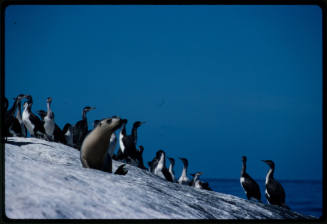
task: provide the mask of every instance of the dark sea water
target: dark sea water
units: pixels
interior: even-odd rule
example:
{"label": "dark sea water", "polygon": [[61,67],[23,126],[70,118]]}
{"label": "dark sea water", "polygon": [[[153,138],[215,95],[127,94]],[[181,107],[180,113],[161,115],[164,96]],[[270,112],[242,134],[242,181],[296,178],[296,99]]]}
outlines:
{"label": "dark sea water", "polygon": [[[286,195],[286,204],[293,210],[302,214],[314,216],[318,218],[322,215],[322,181],[315,181],[299,180],[295,181],[285,180],[278,180],[284,188]],[[215,191],[223,193],[229,194],[246,199],[246,196],[240,184],[239,179],[204,179],[209,182],[209,186]],[[260,187],[261,193],[261,198],[264,203],[267,203],[264,193],[265,189],[265,180],[256,180]]]}

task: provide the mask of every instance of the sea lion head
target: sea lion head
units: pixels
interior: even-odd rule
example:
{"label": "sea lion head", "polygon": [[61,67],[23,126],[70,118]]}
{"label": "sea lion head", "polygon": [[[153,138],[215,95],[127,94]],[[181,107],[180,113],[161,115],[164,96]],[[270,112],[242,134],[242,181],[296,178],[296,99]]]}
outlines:
{"label": "sea lion head", "polygon": [[121,127],[124,122],[124,119],[122,119],[116,116],[114,116],[110,118],[106,118],[102,120],[97,124],[96,128],[103,130],[105,132],[109,132],[111,133],[115,131]]}

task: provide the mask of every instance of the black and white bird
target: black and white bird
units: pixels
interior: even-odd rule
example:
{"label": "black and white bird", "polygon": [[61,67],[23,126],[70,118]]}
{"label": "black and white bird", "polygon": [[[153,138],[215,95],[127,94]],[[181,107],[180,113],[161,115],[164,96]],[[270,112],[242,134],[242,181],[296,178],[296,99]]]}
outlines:
{"label": "black and white bird", "polygon": [[[139,156],[136,147],[138,134],[137,136],[137,130],[144,122],[142,122],[138,121],[134,122],[131,133],[131,135],[127,135],[126,129],[126,125],[128,121],[126,118],[119,134],[119,139],[120,149],[118,150],[117,159],[121,160],[123,159],[127,160],[126,159],[130,161],[131,159],[134,160]],[[136,163],[140,163],[138,162],[136,161]]]}
{"label": "black and white bird", "polygon": [[265,182],[266,189],[265,190],[265,195],[268,202],[270,204],[282,206],[288,208],[287,204],[286,206],[285,203],[285,193],[284,189],[280,183],[276,180],[274,178],[275,165],[273,161],[271,160],[261,160],[266,163],[270,168],[267,174]]}
{"label": "black and white bird", "polygon": [[62,131],[62,132],[64,135],[65,141],[66,139],[66,144],[69,146],[74,147],[73,138],[73,127],[70,123],[66,123]]}
{"label": "black and white bird", "polygon": [[154,170],[158,163],[161,155],[161,151],[159,149],[156,153],[155,157],[150,161],[148,162],[149,170],[151,173],[154,173]]}
{"label": "black and white bird", "polygon": [[135,145],[137,145],[137,139],[138,135],[137,134],[137,129],[143,124],[147,122],[135,121],[137,122],[134,122],[132,129],[131,136],[133,139]]}
{"label": "black and white bird", "polygon": [[172,177],[170,173],[166,167],[166,163],[165,152],[163,150],[159,150],[160,156],[160,158],[158,162],[156,167],[154,169],[154,174],[163,178],[167,180],[168,181],[173,182],[173,181]]}
{"label": "black and white bird", "polygon": [[259,201],[261,201],[261,195],[259,186],[256,181],[249,176],[246,172],[246,166],[247,158],[246,156],[242,156],[242,167],[240,179],[240,183],[245,192],[246,195],[248,200],[249,200],[252,198],[256,199]]}
{"label": "black and white bird", "polygon": [[194,177],[193,178],[191,182],[190,181],[190,186],[193,186],[194,188],[207,190],[212,191],[212,190],[209,186],[208,182],[203,182],[199,180],[200,175],[202,175],[202,172],[198,172],[194,174],[192,174],[190,175]]}
{"label": "black and white bird", "polygon": [[[5,112],[5,120],[4,124],[5,128],[5,136],[12,136],[19,137],[23,137],[22,129],[21,125],[19,121],[16,117],[15,115],[17,108],[19,105],[22,99],[26,97],[24,94],[19,94],[15,99],[14,97],[14,102],[12,106],[9,110]],[[5,99],[7,100],[5,104],[7,104],[7,105],[4,105],[8,108],[8,101],[9,100]]]}
{"label": "black and white bird", "polygon": [[139,149],[140,149],[138,153],[139,153],[138,157],[138,161],[139,161],[138,167],[142,169],[146,169],[146,167],[144,165],[143,158],[143,154],[144,148],[141,144],[139,147]]}
{"label": "black and white bird", "polygon": [[188,177],[187,177],[188,161],[186,158],[179,158],[183,163],[183,168],[182,173],[179,179],[178,178],[178,182],[179,184],[188,185],[190,184],[190,181]]}
{"label": "black and white bird", "polygon": [[46,136],[45,131],[43,125],[41,121],[31,110],[33,102],[32,98],[29,94],[28,96],[26,96],[27,101],[24,104],[24,110],[22,115],[22,119],[24,123],[24,124],[31,136],[32,137],[36,137],[46,139]]}
{"label": "black and white bird", "polygon": [[52,99],[51,97],[48,97],[46,101],[47,105],[47,113],[45,117],[44,118],[44,126],[45,132],[49,140],[54,141],[54,133],[55,127],[54,114],[51,109],[51,105]]}
{"label": "black and white bird", "polygon": [[[56,142],[60,142],[64,144],[67,144],[66,139],[64,133],[56,123],[55,124],[55,128],[53,134],[55,143]],[[37,113],[40,117],[41,123],[42,121],[43,126],[45,126],[45,120],[44,120],[47,115],[47,112],[43,110],[38,110]],[[54,114],[53,115],[54,117]]]}
{"label": "black and white bird", "polygon": [[120,160],[125,160],[126,162],[131,164],[135,166],[138,166],[139,163],[138,158],[138,151],[137,151],[133,135],[127,135],[126,130],[126,125],[128,121],[127,119],[124,119],[123,122],[119,137],[120,150],[118,150],[117,159]]}
{"label": "black and white bird", "polygon": [[16,118],[19,122],[21,129],[21,137],[27,137],[27,130],[24,124],[22,119],[21,106],[21,102],[20,100],[17,104],[17,111]]}
{"label": "black and white bird", "polygon": [[118,150],[117,155],[114,155],[113,158],[117,160],[121,160],[126,159],[125,156],[126,158],[125,149],[125,145],[123,143],[123,138],[127,136],[126,133],[126,125],[128,121],[127,119],[123,119],[122,121],[122,125],[121,129],[119,133],[119,144],[120,146]]}
{"label": "black and white bird", "polygon": [[168,157],[168,158],[170,162],[169,169],[168,169],[170,174],[171,174],[173,182],[176,182],[175,174],[174,170],[175,160],[172,158]]}
{"label": "black and white bird", "polygon": [[77,149],[80,149],[82,143],[88,132],[88,124],[86,114],[90,111],[96,109],[95,107],[86,106],[83,108],[82,115],[82,120],[79,121],[74,125],[73,130],[73,140],[74,144]]}

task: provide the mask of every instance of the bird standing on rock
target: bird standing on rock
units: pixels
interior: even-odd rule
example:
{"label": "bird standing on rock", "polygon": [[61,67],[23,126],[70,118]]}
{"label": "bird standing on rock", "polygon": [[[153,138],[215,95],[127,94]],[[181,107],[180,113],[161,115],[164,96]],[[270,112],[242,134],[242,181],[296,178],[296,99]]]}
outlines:
{"label": "bird standing on rock", "polygon": [[178,178],[178,183],[181,184],[185,185],[189,185],[190,181],[188,177],[187,177],[188,161],[186,158],[179,158],[183,163],[183,168],[182,173],[179,179]]}
{"label": "bird standing on rock", "polygon": [[41,121],[31,110],[33,102],[33,100],[31,96],[29,95],[27,96],[26,97],[27,100],[24,104],[24,110],[22,115],[22,119],[24,123],[25,126],[29,132],[32,137],[36,137],[40,138],[47,139],[44,127]]}
{"label": "bird standing on rock", "polygon": [[74,125],[73,130],[73,138],[74,146],[78,149],[80,149],[82,143],[88,132],[88,124],[86,115],[89,111],[97,109],[94,107],[86,106],[83,108],[82,115],[82,120],[79,121]]}
{"label": "bird standing on rock", "polygon": [[282,206],[288,208],[287,204],[286,206],[285,203],[285,193],[284,189],[280,183],[276,180],[274,179],[275,163],[271,160],[261,160],[266,163],[270,168],[267,174],[265,182],[266,189],[265,190],[265,195],[268,202],[270,204]]}
{"label": "bird standing on rock", "polygon": [[258,200],[259,201],[261,201],[261,195],[259,186],[255,181],[255,180],[250,177],[246,172],[246,163],[247,159],[246,156],[243,156],[242,159],[242,167],[240,181],[241,185],[245,192],[248,199],[249,200],[251,199],[249,198],[254,198]]}

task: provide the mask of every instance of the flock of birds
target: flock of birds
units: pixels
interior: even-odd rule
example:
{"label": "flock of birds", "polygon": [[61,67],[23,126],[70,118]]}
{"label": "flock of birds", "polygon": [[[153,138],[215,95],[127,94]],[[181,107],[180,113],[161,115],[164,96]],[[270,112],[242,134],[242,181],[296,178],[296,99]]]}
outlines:
{"label": "flock of birds", "polygon": [[[49,141],[53,141],[62,143],[80,150],[83,141],[90,131],[88,129],[88,125],[86,113],[96,108],[88,106],[83,108],[82,115],[82,119],[73,125],[67,122],[62,130],[54,121],[54,114],[51,108],[52,97],[46,98],[47,111],[41,110],[37,111],[38,117],[32,111],[33,98],[29,95],[21,94],[14,98],[14,102],[10,109],[8,109],[9,104],[8,100],[4,97],[3,108],[3,114],[5,114],[3,133],[5,137],[27,137],[27,130],[31,137],[41,138]],[[113,159],[127,163],[149,171],[152,173],[161,177],[168,181],[194,187],[199,189],[212,190],[209,186],[208,182],[204,182],[199,179],[203,172],[198,172],[191,174],[193,178],[191,179],[187,177],[188,161],[186,158],[179,158],[183,164],[183,169],[181,175],[177,180],[174,171],[175,159],[168,157],[170,164],[168,170],[166,166],[166,153],[162,150],[158,150],[154,158],[148,162],[148,168],[144,167],[143,156],[144,147],[139,144],[139,151],[136,147],[137,143],[137,129],[145,122],[135,121],[130,136],[126,132],[127,119],[124,119],[119,133],[119,148],[117,154],[114,153],[117,143],[117,137],[115,132],[112,133],[107,153]],[[263,160],[270,168],[266,177],[265,186],[265,193],[268,203],[285,207],[285,192],[281,184],[273,177],[275,166],[273,161],[269,160]],[[255,199],[261,202],[261,195],[259,186],[246,172],[246,157],[243,155],[242,160],[243,164],[241,172],[240,182],[248,199]],[[102,121],[96,119],[93,124],[93,129]],[[125,174],[128,172],[123,169],[124,164],[118,168],[122,168],[119,174]],[[26,100],[23,105],[23,111],[21,114],[21,103],[24,98]]]}

